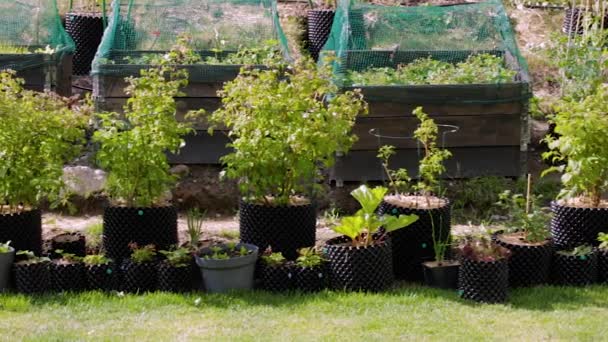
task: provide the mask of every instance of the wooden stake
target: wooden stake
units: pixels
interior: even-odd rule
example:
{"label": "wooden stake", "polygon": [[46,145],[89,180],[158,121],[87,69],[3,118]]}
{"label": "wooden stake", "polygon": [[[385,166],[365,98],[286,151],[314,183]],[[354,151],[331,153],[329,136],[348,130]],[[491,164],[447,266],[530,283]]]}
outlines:
{"label": "wooden stake", "polygon": [[531,174],[528,174],[527,177],[527,184],[526,203],[526,214],[529,214],[530,210],[531,200],[530,201],[531,193]]}

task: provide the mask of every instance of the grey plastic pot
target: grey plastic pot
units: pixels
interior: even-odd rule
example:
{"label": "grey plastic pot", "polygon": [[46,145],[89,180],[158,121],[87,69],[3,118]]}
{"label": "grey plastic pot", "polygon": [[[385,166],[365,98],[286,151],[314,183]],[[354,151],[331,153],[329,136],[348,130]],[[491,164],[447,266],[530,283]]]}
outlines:
{"label": "grey plastic pot", "polygon": [[12,266],[14,259],[15,251],[13,247],[9,247],[10,251],[7,253],[0,253],[0,292],[5,292],[8,287],[11,271]]}
{"label": "grey plastic pot", "polygon": [[245,256],[219,260],[217,259],[208,259],[202,258],[198,255],[207,255],[212,254],[211,248],[204,248],[195,256],[196,262],[202,273],[203,280],[206,290],[213,293],[220,293],[235,290],[249,290],[253,288],[255,267],[258,256],[258,246],[243,243],[235,245],[238,250],[243,246],[252,252]]}

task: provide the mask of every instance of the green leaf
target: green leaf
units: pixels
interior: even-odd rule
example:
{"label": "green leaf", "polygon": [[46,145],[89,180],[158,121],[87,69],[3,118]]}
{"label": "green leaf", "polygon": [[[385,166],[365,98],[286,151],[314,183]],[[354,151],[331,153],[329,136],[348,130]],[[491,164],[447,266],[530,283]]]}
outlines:
{"label": "green leaf", "polygon": [[397,216],[387,215],[382,216],[380,220],[383,226],[387,232],[391,232],[408,226],[415,222],[419,219],[419,216],[413,214],[411,215],[401,215]]}
{"label": "green leaf", "polygon": [[340,225],[333,227],[333,230],[338,233],[348,236],[352,241],[356,240],[358,236],[362,234],[365,229],[365,221],[364,217],[360,216],[347,216],[342,219]]}
{"label": "green leaf", "polygon": [[374,214],[378,206],[379,206],[388,190],[387,188],[383,187],[376,187],[371,189],[365,185],[361,185],[360,187],[352,191],[351,194],[360,204],[362,207],[363,213],[368,214]]}

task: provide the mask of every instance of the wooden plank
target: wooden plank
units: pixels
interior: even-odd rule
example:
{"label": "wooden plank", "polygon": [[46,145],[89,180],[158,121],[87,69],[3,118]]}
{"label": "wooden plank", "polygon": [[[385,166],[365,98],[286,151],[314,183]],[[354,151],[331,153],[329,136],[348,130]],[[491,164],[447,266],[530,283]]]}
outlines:
{"label": "wooden plank", "polygon": [[[93,76],[93,95],[96,97],[112,98],[117,97],[128,97],[123,90],[128,85],[124,77],[100,75]],[[198,82],[190,79],[189,85],[182,91],[185,93],[184,97],[217,97],[217,91],[223,89],[223,82],[209,83]]]}
{"label": "wooden plank", "polygon": [[231,151],[226,145],[230,141],[223,131],[217,131],[211,136],[205,131],[197,131],[197,135],[190,135],[186,137],[186,145],[183,147],[178,155],[169,154],[169,162],[173,164],[218,164],[221,157],[227,154]]}
{"label": "wooden plank", "polygon": [[72,68],[73,54],[64,54],[61,61],[55,68],[55,75],[53,80],[52,89],[60,95],[68,97],[71,96],[72,90]]}
{"label": "wooden plank", "polygon": [[464,116],[477,115],[515,114],[519,115],[523,110],[523,106],[521,102],[474,104],[437,104],[405,103],[385,101],[368,101],[369,109],[368,117],[406,116],[411,116],[414,109],[419,106],[422,106],[424,111],[431,116],[449,116],[466,115]]}
{"label": "wooden plank", "polygon": [[[520,152],[519,145],[515,147],[463,147],[450,149],[454,156],[445,162],[447,171],[443,178],[469,178],[494,175],[498,176],[517,177],[525,173],[525,166],[522,162],[525,158],[525,152]],[[338,182],[349,181],[383,181],[384,177],[380,163],[376,156],[377,151],[353,151],[338,160],[330,172],[329,180]],[[391,167],[396,168],[403,167],[407,168],[410,174],[415,177],[417,173],[418,161],[421,157],[422,152],[415,149],[398,150]]]}
{"label": "wooden plank", "polygon": [[[442,116],[433,118],[437,124],[452,125],[459,127],[457,132],[445,134],[445,147],[503,146],[519,146],[521,140],[520,117],[516,115],[486,115],[484,116]],[[419,122],[414,116],[407,117],[382,117],[370,118],[362,117],[358,118],[353,131],[360,138],[351,150],[377,150],[380,145],[387,144],[393,145],[399,148],[417,148],[417,142],[413,139],[393,139],[371,135],[370,130],[375,129],[375,134],[379,135],[397,137],[411,137]],[[440,127],[440,134],[453,129],[446,127]],[[442,144],[442,134],[438,143]]]}

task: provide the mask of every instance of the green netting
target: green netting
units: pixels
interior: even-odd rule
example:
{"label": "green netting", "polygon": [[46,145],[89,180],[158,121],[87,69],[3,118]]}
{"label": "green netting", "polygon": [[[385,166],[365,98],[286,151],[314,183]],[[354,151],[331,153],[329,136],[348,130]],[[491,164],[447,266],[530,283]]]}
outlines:
{"label": "green netting", "polygon": [[65,53],[72,53],[75,48],[74,42],[65,31],[61,23],[56,0],[0,0],[0,69],[11,69],[19,71],[59,62]]}
{"label": "green netting", "polygon": [[[131,62],[146,54],[166,52],[174,46],[179,35],[185,34],[190,35],[192,47],[203,56],[216,55],[222,56],[243,48],[260,48],[270,40],[276,41],[287,58],[287,41],[279,23],[275,0],[114,0],[109,24],[95,58],[92,71],[93,75],[126,75],[137,74],[145,62]],[[214,71],[207,67],[205,72],[198,77],[214,76],[207,73]],[[221,68],[227,66],[218,66],[214,72],[221,72]],[[191,73],[191,79],[198,76]]]}
{"label": "green netting", "polygon": [[517,72],[513,79],[514,83],[525,83],[529,81],[527,66],[517,47],[513,31],[502,3],[497,0],[491,0],[479,3],[448,6],[425,6],[411,7],[381,6],[347,0],[341,0],[338,6],[330,36],[322,52],[324,56],[334,52],[338,58],[333,62],[337,82],[343,85],[348,71],[364,71],[372,68],[387,67],[391,68],[410,63],[417,59],[429,57],[433,59],[454,63],[462,62],[472,55],[486,53],[501,57],[506,67]]}

